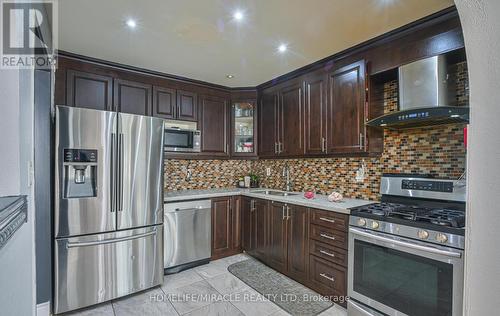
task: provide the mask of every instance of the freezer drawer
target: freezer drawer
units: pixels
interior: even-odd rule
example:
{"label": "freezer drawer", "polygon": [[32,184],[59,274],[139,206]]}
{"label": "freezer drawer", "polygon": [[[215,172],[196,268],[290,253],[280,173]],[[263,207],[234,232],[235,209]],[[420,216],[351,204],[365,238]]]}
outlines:
{"label": "freezer drawer", "polygon": [[211,200],[202,200],[200,201],[194,201],[165,204],[165,210],[164,227],[165,231],[164,244],[164,265],[166,269],[189,263],[211,258]]}
{"label": "freezer drawer", "polygon": [[84,307],[126,295],[161,284],[163,280],[163,227],[160,225],[144,228],[78,237],[59,239],[55,240],[55,284],[54,313],[60,313]]}

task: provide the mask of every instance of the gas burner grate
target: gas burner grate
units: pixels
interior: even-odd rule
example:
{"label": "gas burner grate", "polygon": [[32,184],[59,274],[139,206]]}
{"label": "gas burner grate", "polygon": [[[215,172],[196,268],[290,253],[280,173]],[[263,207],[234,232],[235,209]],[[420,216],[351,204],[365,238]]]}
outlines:
{"label": "gas burner grate", "polygon": [[387,216],[397,208],[404,207],[404,205],[395,203],[375,203],[377,204],[373,204],[358,208],[357,210],[362,213],[364,213],[382,216]]}
{"label": "gas burner grate", "polygon": [[433,209],[428,212],[417,217],[417,221],[427,222],[438,225],[457,228],[461,228],[465,226],[465,212],[456,210],[444,209]]}

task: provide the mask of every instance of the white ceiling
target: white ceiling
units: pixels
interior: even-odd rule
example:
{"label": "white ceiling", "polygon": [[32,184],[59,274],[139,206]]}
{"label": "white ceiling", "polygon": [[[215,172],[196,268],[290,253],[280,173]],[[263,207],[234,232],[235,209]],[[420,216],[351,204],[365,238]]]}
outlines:
{"label": "white ceiling", "polygon": [[[252,0],[246,1],[208,0],[63,0],[59,2],[59,48],[66,51],[158,71],[233,87],[242,86],[255,86],[276,77],[452,5],[454,0]],[[133,30],[126,28],[125,21],[129,18],[136,18],[138,26]],[[244,12],[244,21],[236,22],[231,15],[238,9]],[[279,54],[276,49],[280,43],[286,43],[289,48],[284,54]],[[235,75],[233,79],[226,79],[227,74]]]}

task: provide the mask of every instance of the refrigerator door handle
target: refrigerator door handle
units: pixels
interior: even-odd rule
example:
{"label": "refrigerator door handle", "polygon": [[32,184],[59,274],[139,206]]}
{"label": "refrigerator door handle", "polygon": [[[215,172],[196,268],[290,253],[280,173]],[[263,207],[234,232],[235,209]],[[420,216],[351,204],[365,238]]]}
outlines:
{"label": "refrigerator door handle", "polygon": [[118,207],[118,211],[123,211],[122,206],[123,208],[123,137],[124,133],[120,133],[118,136],[118,146],[119,150],[118,155],[118,190],[117,194],[118,202],[117,201]]}
{"label": "refrigerator door handle", "polygon": [[68,243],[66,244],[66,248],[73,248],[80,247],[93,246],[107,244],[120,242],[132,240],[146,237],[157,234],[156,230],[153,231],[141,234],[130,236],[117,238],[107,239],[102,240],[98,241],[82,242]]}
{"label": "refrigerator door handle", "polygon": [[117,152],[117,143],[116,134],[112,132],[111,137],[111,145],[112,147],[110,155],[110,165],[111,173],[110,177],[111,191],[111,212],[115,212],[116,210],[116,177],[116,169],[115,162],[116,158],[115,156]]}

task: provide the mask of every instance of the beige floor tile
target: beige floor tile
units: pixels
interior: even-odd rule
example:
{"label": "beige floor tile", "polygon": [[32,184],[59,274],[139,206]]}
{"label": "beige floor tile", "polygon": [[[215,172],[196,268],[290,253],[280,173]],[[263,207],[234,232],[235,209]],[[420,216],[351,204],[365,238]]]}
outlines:
{"label": "beige floor tile", "polygon": [[113,308],[116,316],[140,316],[144,315],[153,316],[178,316],[178,314],[161,289],[158,288],[153,290],[141,293],[113,301]]}
{"label": "beige floor tile", "polygon": [[171,290],[166,293],[177,312],[181,315],[198,309],[213,303],[219,299],[221,295],[207,282],[203,280],[189,285]]}
{"label": "beige floor tile", "polygon": [[177,288],[189,285],[196,282],[203,280],[201,276],[197,273],[196,273],[194,269],[190,269],[175,274],[165,275],[164,278],[164,282],[161,288],[165,291],[168,291]]}
{"label": "beige floor tile", "polygon": [[184,316],[241,316],[245,315],[238,310],[238,309],[228,302],[220,302],[216,303],[213,303],[191,312],[183,315]]}

